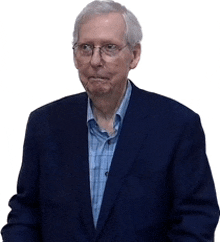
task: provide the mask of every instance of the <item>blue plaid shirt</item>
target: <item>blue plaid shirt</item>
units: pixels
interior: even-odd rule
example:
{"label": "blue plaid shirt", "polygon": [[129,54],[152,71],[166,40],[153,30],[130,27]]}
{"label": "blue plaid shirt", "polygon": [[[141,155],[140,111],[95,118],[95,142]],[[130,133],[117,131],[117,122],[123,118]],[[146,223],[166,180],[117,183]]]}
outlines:
{"label": "blue plaid shirt", "polygon": [[128,106],[132,89],[130,82],[128,80],[128,84],[126,92],[121,104],[116,113],[114,124],[115,131],[113,135],[109,135],[106,131],[100,128],[97,123],[93,114],[91,104],[93,103],[90,99],[88,100],[87,121],[88,126],[89,156],[90,180],[91,200],[92,204],[94,223],[96,227],[101,207],[103,196],[108,175],[111,164],[112,159],[117,142],[122,124],[123,119]]}

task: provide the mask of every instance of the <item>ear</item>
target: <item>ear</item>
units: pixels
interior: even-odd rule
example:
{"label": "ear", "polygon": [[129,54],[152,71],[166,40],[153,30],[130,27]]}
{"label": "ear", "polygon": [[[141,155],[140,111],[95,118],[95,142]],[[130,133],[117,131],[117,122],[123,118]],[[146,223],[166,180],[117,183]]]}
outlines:
{"label": "ear", "polygon": [[140,59],[141,51],[141,46],[142,45],[138,44],[133,48],[132,53],[132,59],[130,65],[130,69],[132,69],[136,68],[136,67],[138,64]]}

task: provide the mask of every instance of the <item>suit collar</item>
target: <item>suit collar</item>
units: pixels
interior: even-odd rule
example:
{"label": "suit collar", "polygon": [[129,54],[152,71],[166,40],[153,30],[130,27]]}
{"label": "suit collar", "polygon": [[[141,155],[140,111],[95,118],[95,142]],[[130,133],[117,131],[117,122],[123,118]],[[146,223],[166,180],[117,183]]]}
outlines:
{"label": "suit collar", "polygon": [[121,131],[115,151],[112,161],[111,167],[104,194],[103,199],[102,205],[99,218],[97,225],[97,236],[101,231],[109,215],[111,209],[116,201],[116,198],[119,192],[124,180],[126,176],[132,168],[133,163],[140,147],[146,137],[146,132],[142,131],[147,129],[146,128],[147,123],[146,120],[147,115],[141,110],[143,105],[141,96],[142,92],[132,82],[132,92],[130,102],[128,108],[126,112]]}

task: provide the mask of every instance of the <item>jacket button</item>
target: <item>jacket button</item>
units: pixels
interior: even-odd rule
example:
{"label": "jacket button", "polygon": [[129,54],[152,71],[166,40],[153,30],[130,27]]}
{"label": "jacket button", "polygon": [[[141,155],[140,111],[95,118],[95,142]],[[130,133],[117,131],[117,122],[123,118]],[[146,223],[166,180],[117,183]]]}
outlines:
{"label": "jacket button", "polygon": [[108,176],[109,172],[105,172],[105,176]]}

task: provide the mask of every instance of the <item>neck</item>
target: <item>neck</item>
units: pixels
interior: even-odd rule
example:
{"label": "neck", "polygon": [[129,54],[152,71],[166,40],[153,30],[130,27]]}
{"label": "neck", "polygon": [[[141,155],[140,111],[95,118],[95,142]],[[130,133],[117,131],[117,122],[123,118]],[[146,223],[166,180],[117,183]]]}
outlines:
{"label": "neck", "polygon": [[116,113],[124,97],[126,91],[126,87],[125,89],[118,97],[114,96],[100,96],[90,97],[93,103],[93,113],[97,121],[98,125],[102,128],[106,130],[110,133],[114,132],[114,126],[113,128]]}

